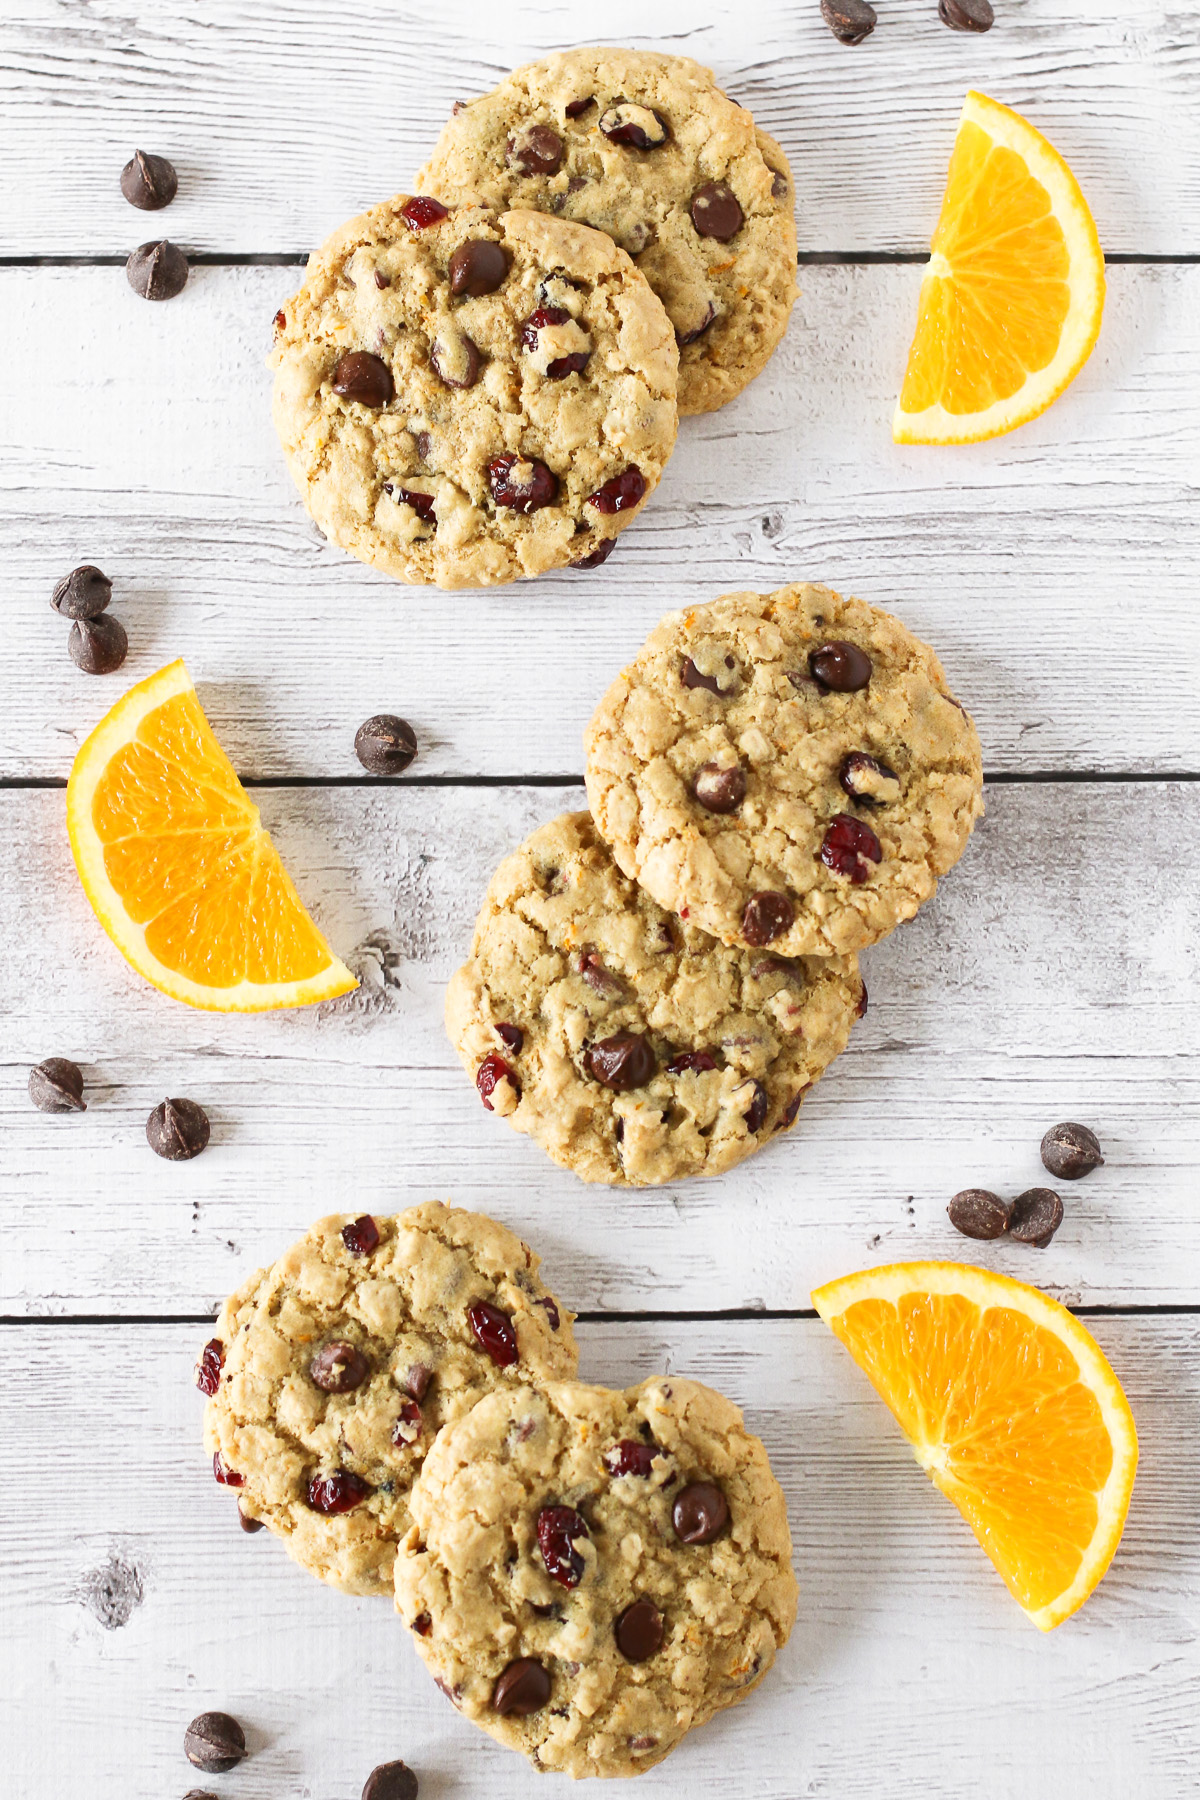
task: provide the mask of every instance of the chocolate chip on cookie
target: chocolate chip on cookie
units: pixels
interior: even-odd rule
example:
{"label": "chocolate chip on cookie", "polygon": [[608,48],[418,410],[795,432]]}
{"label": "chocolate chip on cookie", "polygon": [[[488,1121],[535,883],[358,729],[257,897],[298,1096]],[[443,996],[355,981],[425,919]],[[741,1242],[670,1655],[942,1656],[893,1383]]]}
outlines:
{"label": "chocolate chip on cookie", "polygon": [[564,152],[563,139],[549,126],[536,123],[524,127],[507,140],[506,161],[511,168],[521,175],[552,176],[561,168]]}
{"label": "chocolate chip on cookie", "polygon": [[893,803],[901,798],[901,784],[895,772],[879,760],[863,752],[854,751],[844,759],[839,770],[839,782],[844,791],[853,798],[870,805],[884,805]]}
{"label": "chocolate chip on cookie", "polygon": [[452,254],[449,263],[450,287],[453,295],[467,297],[482,297],[498,290],[508,275],[511,259],[510,253],[499,244],[489,239],[472,238],[459,245]]}
{"label": "chocolate chip on cookie", "polygon": [[744,213],[739,201],[727,183],[718,181],[704,184],[693,193],[689,210],[698,235],[727,243],[735,237],[744,223]]}
{"label": "chocolate chip on cookie", "polygon": [[381,358],[369,352],[351,351],[342,353],[333,371],[332,382],[333,391],[340,397],[373,409],[379,409],[391,404],[394,397],[394,388],[390,370]]}
{"label": "chocolate chip on cookie", "polygon": [[551,1679],[543,1665],[534,1658],[520,1658],[509,1664],[496,1682],[492,1696],[492,1707],[501,1716],[528,1717],[540,1711],[548,1702],[552,1691]]}
{"label": "chocolate chip on cookie", "polygon": [[619,1651],[627,1662],[635,1664],[646,1662],[662,1648],[665,1634],[665,1624],[662,1614],[652,1601],[644,1598],[634,1602],[619,1615],[614,1624],[614,1634]]}
{"label": "chocolate chip on cookie", "polygon": [[645,1085],[654,1074],[656,1061],[653,1049],[647,1037],[626,1030],[592,1045],[587,1051],[585,1060],[589,1071],[596,1080],[615,1092],[624,1092]]}
{"label": "chocolate chip on cookie", "polygon": [[725,769],[713,761],[701,766],[692,779],[692,792],[697,802],[709,812],[723,814],[733,813],[745,798],[747,784],[745,772],[738,764]]}
{"label": "chocolate chip on cookie", "polygon": [[820,687],[826,690],[841,693],[856,691],[866,687],[870,680],[873,666],[871,659],[858,645],[845,641],[835,641],[823,645],[810,652],[808,663],[810,674]]}
{"label": "chocolate chip on cookie", "polygon": [[795,907],[788,895],[782,892],[765,890],[751,896],[742,915],[741,934],[745,942],[753,947],[763,947],[791,929],[795,915]]}
{"label": "chocolate chip on cookie", "polygon": [[687,1485],[675,1498],[672,1509],[672,1521],[677,1539],[688,1544],[708,1544],[713,1542],[724,1532],[729,1520],[729,1507],[722,1490],[711,1482],[698,1482]]}

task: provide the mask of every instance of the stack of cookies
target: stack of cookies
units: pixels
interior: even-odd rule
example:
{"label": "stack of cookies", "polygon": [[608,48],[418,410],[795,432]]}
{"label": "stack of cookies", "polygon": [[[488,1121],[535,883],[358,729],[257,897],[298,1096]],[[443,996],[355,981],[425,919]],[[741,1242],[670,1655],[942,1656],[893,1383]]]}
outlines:
{"label": "stack of cookies", "polygon": [[560,568],[595,569],[657,485],[675,442],[678,416],[720,408],[761,371],[782,337],[797,292],[793,183],[782,150],[690,59],[604,47],[574,50],[516,70],[490,94],[456,109],[411,195],[399,194],[340,228],[310,260],[303,288],[276,314],[274,416],[290,469],[312,518],[331,541],[404,581],[453,587],[499,583]]}
{"label": "stack of cookies", "polygon": [[541,1768],[599,1776],[634,1775],[662,1760],[690,1729],[743,1698],[765,1675],[794,1623],[797,1597],[785,1503],[761,1442],[746,1432],[738,1408],[708,1387],[671,1375],[621,1392],[579,1383],[571,1314],[539,1282],[539,1259],[507,1229],[482,1216],[427,1203],[396,1217],[331,1217],[320,1222],[271,1269],[258,1271],[227,1302],[197,1366],[216,1481],[236,1493],[245,1530],[272,1529],[302,1566],[344,1593],[391,1596],[422,1658],[458,1711]]}
{"label": "stack of cookies", "polygon": [[867,1001],[855,954],[912,916],[959,857],[983,808],[980,740],[932,651],[888,613],[808,583],[766,594],[738,593],[666,617],[602,699],[586,735],[588,813],[568,814],[541,828],[500,865],[488,889],[468,961],[449,982],[446,1029],[485,1105],[585,1180],[646,1186],[726,1170],[793,1125],[806,1092],[843,1048]]}

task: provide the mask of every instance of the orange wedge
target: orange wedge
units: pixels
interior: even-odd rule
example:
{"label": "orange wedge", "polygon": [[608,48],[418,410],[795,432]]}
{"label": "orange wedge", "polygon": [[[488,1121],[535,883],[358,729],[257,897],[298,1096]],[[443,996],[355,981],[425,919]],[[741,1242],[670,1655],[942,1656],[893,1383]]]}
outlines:
{"label": "orange wedge", "polygon": [[258,1011],[313,1003],[355,988],[355,978],[331,951],[302,904],[254,807],[208,724],[183,662],[178,660],[130,690],[102,720],[76,755],[66,794],[69,837],[79,875],[97,917],[129,963],[161,991],[193,1006],[218,1011]]}
{"label": "orange wedge", "polygon": [[1139,1453],[1133,1416],[1115,1374],[1091,1335],[1064,1307],[1035,1289],[984,1269],[951,1263],[919,1262],[893,1265],[846,1276],[813,1291],[813,1304],[889,1406],[933,1483],[958,1507],[1021,1607],[1040,1629],[1048,1632],[1078,1609],[1099,1584],[1121,1539]]}
{"label": "orange wedge", "polygon": [[974,91],[967,94],[954,146],[942,208],[920,292],[918,321],[892,431],[897,443],[942,444],[978,442],[1007,432],[1041,414],[1079,372],[1098,339],[1105,292],[1104,259],[1089,208],[1068,165],[1039,132],[1018,114]]}

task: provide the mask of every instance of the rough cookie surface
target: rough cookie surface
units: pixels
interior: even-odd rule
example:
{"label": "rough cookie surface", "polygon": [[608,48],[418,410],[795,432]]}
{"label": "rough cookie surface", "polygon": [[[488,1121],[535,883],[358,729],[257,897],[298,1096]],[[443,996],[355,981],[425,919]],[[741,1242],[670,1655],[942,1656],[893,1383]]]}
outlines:
{"label": "rough cookie surface", "polygon": [[447,199],[470,193],[496,208],[530,207],[586,223],[609,234],[632,255],[665,305],[680,344],[679,409],[686,415],[723,406],[760,372],[782,337],[797,293],[794,193],[790,170],[781,148],[717,87],[712,72],[690,59],[605,47],[574,49],[518,69],[489,94],[465,104],[447,123],[432,159],[417,178],[419,188]]}
{"label": "rough cookie surface", "polygon": [[[579,1362],[570,1313],[538,1281],[539,1260],[512,1232],[484,1216],[428,1202],[396,1217],[339,1215],[321,1220],[270,1269],[258,1271],[227,1300],[214,1330],[222,1362],[218,1384],[206,1408],[205,1439],[218,1478],[235,1490],[243,1513],[276,1531],[295,1560],[334,1587],[356,1595],[389,1593],[396,1543],[409,1527],[409,1489],[438,1430],[499,1384],[573,1376]],[[514,1361],[500,1367],[482,1347],[467,1314],[481,1303],[508,1318]],[[345,1511],[321,1512],[312,1505],[351,1500],[361,1486],[365,1490]],[[204,1361],[215,1371],[217,1358],[206,1351]]]}
{"label": "rough cookie surface", "polygon": [[[937,657],[890,614],[807,583],[765,595],[738,593],[666,617],[603,699],[586,733],[588,798],[597,824],[621,868],[661,904],[729,943],[751,944],[784,956],[852,952],[870,944],[913,915],[960,856],[983,808],[981,749],[972,721],[949,692]],[[721,811],[705,803],[741,794]]]}
{"label": "rough cookie surface", "polygon": [[499,583],[602,557],[657,484],[675,442],[677,366],[674,336],[661,304],[625,253],[602,234],[527,210],[498,216],[483,207],[457,205],[428,224],[411,223],[443,210],[436,202],[400,195],[345,225],[310,259],[303,288],[281,309],[271,364],[276,370],[273,413],[291,473],[316,524],[341,548],[405,581],[453,587]]}
{"label": "rough cookie surface", "polygon": [[446,997],[447,1032],[487,1105],[586,1181],[645,1185],[722,1172],[793,1124],[803,1095],[846,1045],[864,990],[853,956],[795,960],[724,945],[669,914],[620,872],[588,813],[563,815],[535,832],[494,874],[477,922],[470,960],[451,978]]}
{"label": "rough cookie surface", "polygon": [[[411,1495],[414,1524],[396,1558],[396,1603],[419,1653],[461,1712],[506,1745],[524,1752],[538,1768],[582,1776],[629,1776],[659,1763],[690,1729],[743,1698],[765,1675],[794,1624],[797,1596],[785,1502],[761,1442],[746,1431],[738,1408],[713,1390],[673,1375],[621,1392],[571,1383],[497,1391],[442,1434]],[[559,1514],[548,1529],[540,1516],[548,1509],[573,1508],[578,1520]],[[530,1712],[500,1711],[515,1688]],[[507,1673],[524,1658],[541,1668]],[[631,1627],[626,1609],[640,1607]]]}

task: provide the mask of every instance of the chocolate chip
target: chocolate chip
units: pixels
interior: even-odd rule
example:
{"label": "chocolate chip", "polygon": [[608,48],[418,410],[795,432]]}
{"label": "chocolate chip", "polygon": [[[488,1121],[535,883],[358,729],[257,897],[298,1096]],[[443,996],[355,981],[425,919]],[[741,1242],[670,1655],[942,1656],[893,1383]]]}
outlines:
{"label": "chocolate chip", "polygon": [[1016,1240],[1040,1248],[1047,1247],[1062,1222],[1064,1214],[1062,1202],[1057,1194],[1046,1188],[1033,1188],[1020,1195],[1014,1204],[1008,1235]]}
{"label": "chocolate chip", "polygon": [[992,28],[995,16],[990,0],[939,0],[938,15],[942,23],[955,31],[983,33]]}
{"label": "chocolate chip", "polygon": [[640,150],[655,148],[666,142],[670,134],[666,122],[656,110],[623,101],[619,101],[603,113],[597,127],[611,142]]}
{"label": "chocolate chip", "polygon": [[373,715],[360,726],[354,741],[355,753],[362,766],[373,775],[397,776],[410,766],[417,753],[417,742],[413,728],[407,721],[396,715]]}
{"label": "chocolate chip", "polygon": [[341,354],[333,371],[332,384],[334,393],[340,397],[372,409],[379,409],[389,404],[394,396],[394,387],[391,373],[387,365],[376,355],[362,351],[348,351]]}
{"label": "chocolate chip", "polygon": [[535,1301],[535,1304],[543,1308],[547,1315],[547,1320],[551,1330],[557,1332],[561,1322],[559,1310],[556,1301],[550,1296],[543,1296]]}
{"label": "chocolate chip", "polygon": [[534,124],[524,128],[508,139],[506,147],[506,162],[517,174],[528,176],[551,176],[561,168],[564,151],[563,139],[551,128],[543,124]]}
{"label": "chocolate chip", "polygon": [[418,1403],[423,1400],[433,1377],[433,1371],[427,1364],[415,1363],[408,1368],[403,1384],[405,1391]]}
{"label": "chocolate chip", "polygon": [[700,1482],[687,1485],[676,1497],[672,1510],[672,1521],[677,1539],[688,1544],[707,1544],[712,1542],[724,1531],[729,1519],[729,1508],[723,1492],[716,1484]]}
{"label": "chocolate chip", "polygon": [[643,1598],[634,1602],[619,1615],[614,1624],[614,1635],[618,1650],[626,1661],[635,1664],[644,1662],[657,1653],[663,1643],[665,1630],[663,1616],[651,1600]]}
{"label": "chocolate chip", "polygon": [[219,1800],[219,1797],[210,1790],[191,1790],[184,1796],[184,1800]]}
{"label": "chocolate chip", "polygon": [[78,618],[73,625],[68,640],[68,650],[72,660],[82,671],[91,674],[102,675],[114,672],[122,666],[128,651],[128,638],[125,629],[113,615],[106,613],[96,618]]}
{"label": "chocolate chip", "polygon": [[782,892],[764,890],[753,895],[744,909],[742,920],[742,935],[745,942],[752,947],[762,947],[788,931],[794,922],[795,908],[790,898]]}
{"label": "chocolate chip", "polygon": [[164,208],[175,198],[178,185],[177,174],[169,159],[137,150],[121,172],[120,185],[122,193],[129,203],[140,210],[152,211]]}
{"label": "chocolate chip", "polygon": [[149,1114],[145,1129],[147,1141],[155,1154],[167,1160],[180,1161],[193,1159],[205,1149],[210,1140],[210,1124],[204,1109],[193,1101],[183,1098],[167,1098]]}
{"label": "chocolate chip", "polygon": [[731,241],[744,224],[744,212],[732,189],[723,180],[705,183],[693,193],[689,209],[695,229],[699,235],[725,243]]}
{"label": "chocolate chip", "polygon": [[710,301],[707,306],[705,315],[697,326],[689,330],[683,331],[676,329],[676,336],[677,344],[682,347],[697,341],[712,325],[716,317],[716,308]]}
{"label": "chocolate chip", "polygon": [[389,288],[391,284],[390,279],[384,272],[377,268],[373,272],[373,277],[376,287],[381,291]]}
{"label": "chocolate chip", "polygon": [[605,999],[618,1000],[626,998],[630,992],[624,980],[606,968],[600,955],[593,948],[585,947],[575,957],[575,969],[595,992]]}
{"label": "chocolate chip", "polygon": [[60,614],[73,620],[96,618],[105,611],[111,600],[112,582],[95,565],[80,565],[55,585],[50,604]]}
{"label": "chocolate chip", "polygon": [[594,96],[587,96],[567,103],[564,108],[565,116],[572,119],[579,117],[591,107],[595,102]]}
{"label": "chocolate chip", "polygon": [[500,244],[488,239],[472,238],[456,247],[449,261],[450,290],[454,296],[480,297],[496,291],[506,279],[510,265],[510,255]]}
{"label": "chocolate chip", "polygon": [[868,1010],[869,999],[867,985],[860,977],[860,992],[856,1008],[856,1017],[861,1020],[866,1014]]}
{"label": "chocolate chip", "polygon": [[1099,1141],[1090,1129],[1075,1123],[1067,1122],[1055,1126],[1044,1135],[1040,1148],[1041,1159],[1047,1170],[1059,1178],[1071,1180],[1080,1179],[1104,1163]]}
{"label": "chocolate chip", "polygon": [[622,1031],[591,1046],[586,1053],[585,1062],[591,1076],[614,1092],[625,1092],[648,1083],[655,1072],[656,1060],[648,1038],[628,1031]]}
{"label": "chocolate chip", "polygon": [[528,1717],[545,1706],[551,1695],[551,1682],[549,1674],[540,1662],[532,1658],[523,1658],[510,1663],[496,1682],[492,1696],[492,1708],[503,1716]]}
{"label": "chocolate chip", "polygon": [[951,1223],[962,1235],[979,1240],[991,1240],[1001,1238],[1007,1231],[1014,1206],[988,1190],[969,1189],[961,1191],[954,1196],[946,1209]]}
{"label": "chocolate chip", "polygon": [[362,1793],[362,1800],[418,1800],[418,1778],[403,1761],[394,1761],[376,1767],[368,1777]]}
{"label": "chocolate chip", "polygon": [[225,1772],[237,1766],[246,1755],[245,1735],[238,1721],[225,1712],[211,1711],[197,1716],[187,1728],[184,1741],[185,1754],[192,1765],[206,1772],[217,1773]]}
{"label": "chocolate chip", "polygon": [[854,45],[863,41],[875,28],[877,21],[875,9],[865,0],[821,0],[821,13],[826,23],[837,39],[843,44]]}
{"label": "chocolate chip", "polygon": [[783,198],[789,193],[789,184],[786,176],[780,171],[771,168],[772,178],[772,197],[779,199]]}
{"label": "chocolate chip", "polygon": [[30,1070],[28,1080],[29,1096],[36,1108],[42,1112],[59,1114],[87,1110],[83,1097],[83,1077],[80,1068],[70,1060],[56,1057],[44,1060]]}
{"label": "chocolate chip", "polygon": [[864,752],[852,752],[842,761],[838,777],[842,789],[853,798],[868,805],[884,805],[900,799],[899,777],[887,765]]}
{"label": "chocolate chip", "polygon": [[313,1383],[325,1393],[342,1394],[354,1391],[367,1380],[370,1372],[367,1360],[357,1348],[348,1342],[338,1340],[325,1344],[312,1359],[309,1371]]}
{"label": "chocolate chip", "polygon": [[762,1082],[755,1080],[752,1084],[752,1091],[750,1103],[745,1112],[745,1118],[748,1132],[752,1135],[757,1133],[765,1122],[769,1108],[769,1098],[767,1090]]}
{"label": "chocolate chip", "polygon": [[692,780],[692,793],[697,802],[708,811],[717,814],[727,814],[736,810],[745,798],[747,783],[745,773],[738,764],[724,769],[714,762],[708,762],[699,768]]}
{"label": "chocolate chip", "polygon": [[594,551],[587,555],[572,562],[567,565],[570,569],[583,570],[589,570],[600,566],[607,561],[617,543],[615,538],[601,539]]}
{"label": "chocolate chip", "polygon": [[873,668],[871,658],[855,644],[836,639],[810,652],[808,660],[810,674],[820,687],[826,691],[847,692],[861,690],[869,684]]}
{"label": "chocolate chip", "polygon": [[239,1501],[238,1508],[239,1525],[242,1531],[247,1534],[256,1534],[265,1528],[265,1522],[246,1513],[243,1509],[243,1503]]}
{"label": "chocolate chip", "polygon": [[128,283],[143,299],[161,301],[175,297],[182,292],[188,280],[189,268],[186,256],[178,247],[166,240],[144,244],[131,253],[125,265]]}
{"label": "chocolate chip", "polygon": [[469,389],[476,383],[483,365],[483,358],[477,346],[466,334],[459,331],[447,331],[443,337],[432,342],[430,350],[430,363],[434,371],[446,386],[460,390]]}
{"label": "chocolate chip", "polygon": [[[704,689],[720,697],[727,697],[733,690],[735,682],[730,680],[723,688],[715,675],[702,673],[693,660],[689,658],[684,661],[681,672],[681,683],[690,689]],[[736,668],[733,656],[725,656],[724,665],[727,670],[734,672]]]}

